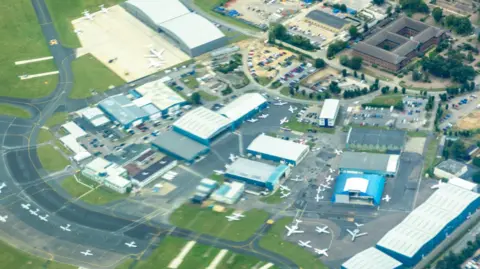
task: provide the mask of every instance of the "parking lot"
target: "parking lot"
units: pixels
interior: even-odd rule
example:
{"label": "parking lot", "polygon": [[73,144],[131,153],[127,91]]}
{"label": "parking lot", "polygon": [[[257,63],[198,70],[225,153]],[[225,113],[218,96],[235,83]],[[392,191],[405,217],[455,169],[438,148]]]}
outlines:
{"label": "parking lot", "polygon": [[278,1],[270,2],[272,1],[254,0],[245,0],[243,1],[230,1],[224,6],[227,6],[229,10],[236,10],[240,14],[238,17],[256,24],[263,24],[271,22],[276,22],[280,20],[284,17],[288,16],[296,12],[301,9],[304,4],[298,1]]}
{"label": "parking lot", "polygon": [[448,101],[449,108],[448,112],[445,112],[443,117],[440,120],[440,128],[445,130],[455,126],[463,130],[480,128],[480,114],[477,110],[480,103],[477,95],[473,94],[474,95],[465,95],[452,98]]}
{"label": "parking lot", "polygon": [[317,69],[313,67],[311,63],[301,63],[301,64],[295,67],[281,76],[279,80],[282,85],[285,85],[290,87],[294,87],[299,84],[302,80],[306,78],[311,74],[315,73]]}
{"label": "parking lot", "polygon": [[264,44],[257,43],[254,48],[250,49],[247,57],[248,57],[247,65],[250,72],[254,77],[267,77],[272,78],[276,77],[278,73],[282,73],[290,66],[297,64],[296,58],[291,52],[274,47],[264,46]]}

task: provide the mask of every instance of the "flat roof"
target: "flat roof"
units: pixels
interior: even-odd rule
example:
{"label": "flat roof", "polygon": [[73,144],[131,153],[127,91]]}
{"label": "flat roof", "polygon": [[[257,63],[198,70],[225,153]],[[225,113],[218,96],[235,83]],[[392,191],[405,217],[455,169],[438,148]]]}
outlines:
{"label": "flat roof", "polygon": [[215,112],[204,107],[199,107],[188,112],[173,124],[173,126],[193,134],[199,137],[204,139],[208,139],[219,131],[231,124],[231,120]]}
{"label": "flat roof", "polygon": [[265,154],[278,157],[278,158],[287,160],[298,161],[309,149],[308,145],[305,145],[282,139],[273,137],[263,134],[261,134],[254,139],[248,147],[247,150]]}
{"label": "flat roof", "polygon": [[61,126],[71,135],[76,139],[87,135],[87,134],[82,128],[78,126],[75,122],[70,121],[66,123]]}
{"label": "flat roof", "polygon": [[151,100],[152,103],[161,110],[166,110],[173,106],[181,104],[187,102],[184,98],[179,95],[166,84],[160,80],[156,80],[145,84],[138,87],[135,90],[144,97],[146,97]]}
{"label": "flat roof", "polygon": [[462,170],[468,169],[466,168],[468,167],[464,164],[460,162],[456,161],[452,159],[448,159],[444,161],[443,161],[435,167],[451,174],[456,174],[462,172]]}
{"label": "flat roof", "polygon": [[339,109],[339,104],[340,104],[338,99],[325,99],[319,118],[322,119],[335,119],[338,113]]}
{"label": "flat roof", "polygon": [[124,3],[134,6],[141,11],[153,21],[157,25],[176,18],[191,12],[178,0],[129,0]]}
{"label": "flat roof", "polygon": [[130,184],[130,181],[120,175],[126,173],[126,169],[120,166],[114,164],[100,157],[97,157],[85,166],[85,169],[89,169],[93,171],[97,174],[102,173],[106,173],[105,180],[114,185],[122,188]]}
{"label": "flat roof", "polygon": [[232,164],[228,165],[225,173],[228,174],[242,177],[246,178],[253,179],[260,182],[267,182],[272,180],[272,175],[276,177],[277,166],[275,166],[256,161],[251,160],[244,158],[237,158]]}
{"label": "flat roof", "polygon": [[348,169],[365,171],[363,170],[380,171],[384,171],[394,173],[396,172],[398,165],[399,155],[394,155],[377,153],[359,152],[355,152],[345,151],[341,156],[340,164],[339,165],[339,169],[343,169],[348,170]]}
{"label": "flat roof", "polygon": [[242,191],[245,185],[246,184],[234,181],[230,183],[225,183],[216,190],[213,195],[216,196],[221,196],[230,199],[234,198],[238,193]]}
{"label": "flat roof", "polygon": [[368,179],[363,178],[359,177],[352,177],[347,179],[345,184],[344,187],[344,191],[348,191],[350,192],[355,191],[359,192],[366,193],[368,186],[369,182]]}
{"label": "flat roof", "polygon": [[446,184],[437,190],[422,204],[414,210],[400,223],[388,232],[376,245],[393,251],[407,257],[413,257],[422,247],[433,239],[454,219],[464,212],[466,208],[480,197],[479,194],[469,191],[457,186],[449,184]]}
{"label": "flat roof", "polygon": [[176,160],[171,157],[167,156],[165,156],[160,160],[152,164],[146,168],[140,171],[135,175],[132,178],[140,182],[144,181],[145,180],[172,163]]}
{"label": "flat roof", "polygon": [[250,112],[256,109],[261,105],[267,102],[267,101],[261,94],[257,93],[247,93],[237,98],[219,110],[218,113],[222,114],[233,121],[235,121],[241,118]]}
{"label": "flat roof", "polygon": [[91,155],[81,144],[77,142],[77,140],[75,136],[71,134],[65,136],[60,138],[60,141],[69,149],[75,154],[73,158],[74,158],[75,161],[81,161],[85,159],[90,157]]}
{"label": "flat roof", "polygon": [[349,22],[344,19],[319,10],[313,10],[306,15],[307,18],[311,19],[338,29],[340,29],[348,23]]}
{"label": "flat roof", "polygon": [[405,138],[406,132],[402,130],[387,130],[367,128],[357,128],[351,127],[348,133],[346,143],[349,144],[372,145],[376,145],[383,146],[387,147],[392,146],[399,148],[403,148],[405,142]]}
{"label": "flat roof", "polygon": [[162,133],[161,132],[153,142],[152,140],[152,144],[176,155],[186,160],[192,160],[202,153],[208,150],[208,147],[205,146],[187,137],[173,131],[169,131]]}
{"label": "flat roof", "polygon": [[370,247],[363,251],[358,253],[342,264],[342,268],[349,269],[373,269],[371,268],[380,269],[395,269],[401,267],[402,263],[393,258],[379,250],[373,247]]}
{"label": "flat roof", "polygon": [[123,94],[118,94],[105,99],[99,103],[100,107],[105,110],[118,121],[122,124],[125,125],[129,124],[138,119],[140,119],[149,116],[146,112],[137,106]]}
{"label": "flat roof", "polygon": [[456,186],[461,187],[467,190],[471,191],[475,191],[477,188],[478,184],[477,184],[473,182],[469,181],[456,177],[455,177],[448,180],[448,184],[451,184]]}

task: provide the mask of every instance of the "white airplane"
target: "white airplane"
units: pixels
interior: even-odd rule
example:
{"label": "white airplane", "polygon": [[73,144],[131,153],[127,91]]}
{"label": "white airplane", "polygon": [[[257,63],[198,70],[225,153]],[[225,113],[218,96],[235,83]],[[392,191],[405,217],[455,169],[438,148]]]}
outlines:
{"label": "white airplane", "polygon": [[29,204],[21,204],[22,208],[26,210],[29,210],[31,205]]}
{"label": "white airplane", "polygon": [[300,233],[304,233],[304,231],[298,230],[298,226],[294,225],[290,227],[289,226],[285,226],[285,227],[288,231],[287,233],[287,237],[293,234]]}
{"label": "white airplane", "polygon": [[311,241],[305,241],[299,240],[298,242],[299,246],[308,248],[312,248],[312,246],[310,244]]}
{"label": "white airplane", "polygon": [[100,5],[99,7],[104,14],[105,12],[105,14],[109,12],[109,9],[107,8],[105,8],[104,4]]}
{"label": "white airplane", "polygon": [[447,183],[445,183],[441,180],[439,180],[438,183],[432,186],[431,185],[431,189],[437,189],[446,184]]}
{"label": "white airplane", "polygon": [[359,229],[356,229],[352,232],[351,230],[347,229],[347,231],[352,237],[352,241],[353,241],[358,237],[360,237],[368,234],[367,232],[363,233],[362,232],[361,234]]}
{"label": "white airplane", "polygon": [[129,243],[126,243],[124,244],[130,248],[136,248],[137,246],[134,241],[133,241]]}
{"label": "white airplane", "polygon": [[246,121],[249,121],[247,122],[254,123],[258,121],[258,119],[253,118]]}
{"label": "white airplane", "polygon": [[225,174],[225,172],[220,170],[213,170],[213,172],[217,175],[221,175]]}
{"label": "white airplane", "polygon": [[335,169],[331,168],[329,168],[329,172],[332,173],[336,172],[335,171]]}
{"label": "white airplane", "polygon": [[295,178],[291,178],[292,181],[296,181],[299,182],[304,181],[304,179],[297,175]]}
{"label": "white airplane", "polygon": [[272,104],[278,106],[282,106],[288,103],[289,102],[285,102],[279,101],[275,103]]}
{"label": "white airplane", "polygon": [[44,216],[39,216],[40,219],[46,222],[48,222],[48,219],[46,219],[50,216],[47,214]]}
{"label": "white airplane", "polygon": [[284,118],[280,120],[280,124],[283,125],[283,124],[288,122],[288,121],[287,117],[284,117]]}
{"label": "white airplane", "polygon": [[298,109],[295,107],[290,106],[289,109],[290,112],[293,113]]}
{"label": "white airplane", "polygon": [[67,226],[60,226],[60,228],[64,231],[70,232],[71,231],[70,226],[70,224],[65,225]]}
{"label": "white airplane", "polygon": [[323,200],[324,196],[320,196],[318,192],[317,193],[315,197],[315,199],[317,203],[321,200]]}
{"label": "white airplane", "polygon": [[7,221],[8,217],[8,215],[4,215],[6,216],[0,216],[0,221],[5,223]]}
{"label": "white airplane", "polygon": [[33,216],[38,216],[39,209],[34,210],[36,211],[30,210],[29,209],[30,214],[35,215]]}
{"label": "white airplane", "polygon": [[242,218],[246,216],[240,213],[234,213],[231,215],[237,217]]}
{"label": "white airplane", "polygon": [[80,253],[83,254],[85,256],[90,256],[94,254],[91,252],[92,251],[87,249],[86,251]]}
{"label": "white airplane", "polygon": [[344,151],[340,150],[335,149],[335,154],[338,155],[342,154],[343,152]]}
{"label": "white airplane", "polygon": [[285,198],[291,195],[291,192],[285,193],[282,192],[280,198]]}
{"label": "white airplane", "polygon": [[160,60],[163,60],[163,54],[165,50],[166,49],[161,49],[163,50],[159,51],[154,48],[151,48],[149,49],[150,55],[146,55],[145,57],[150,58],[156,58]]}
{"label": "white airplane", "polygon": [[264,119],[268,117],[270,115],[268,114],[263,114],[257,117],[260,117],[258,118]]}
{"label": "white airplane", "polygon": [[303,222],[303,221],[299,219],[295,219],[294,222],[295,220],[295,226],[299,227],[298,226],[298,224]]}
{"label": "white airplane", "polygon": [[325,178],[328,183],[333,180],[333,177],[331,175],[327,175],[329,176]]}
{"label": "white airplane", "polygon": [[320,249],[314,248],[315,253],[321,255],[323,255],[328,257],[327,251],[329,250],[327,249]]}
{"label": "white airplane", "polygon": [[391,199],[391,197],[387,194],[386,196],[381,199],[385,201],[388,203]]}
{"label": "white airplane", "polygon": [[163,62],[152,60],[154,59],[149,59],[149,64],[148,68],[159,68],[163,66],[164,64]]}
{"label": "white airplane", "polygon": [[83,31],[79,29],[75,29],[74,32],[74,33],[78,35],[82,33]]}
{"label": "white airplane", "polygon": [[364,226],[364,224],[356,223],[357,222],[354,223],[357,228]]}
{"label": "white airplane", "polygon": [[3,181],[0,185],[0,192],[1,194],[1,190],[5,188],[7,186]]}
{"label": "white airplane", "polygon": [[331,189],[331,188],[329,184],[321,184],[319,185],[326,189]]}
{"label": "white airplane", "polygon": [[328,230],[329,227],[325,225],[323,228],[321,228],[317,226],[316,227],[316,232],[321,233],[319,234],[324,233],[329,234],[330,232]]}
{"label": "white airplane", "polygon": [[83,11],[82,13],[86,19],[91,20],[93,20],[93,16],[94,17],[91,13],[90,15],[90,12],[87,10]]}
{"label": "white airplane", "polygon": [[325,189],[324,189],[320,186],[318,186],[316,192],[317,190],[317,193],[323,192]]}
{"label": "white airplane", "polygon": [[233,162],[235,161],[237,157],[233,154],[230,153],[229,158],[230,161]]}
{"label": "white airplane", "polygon": [[284,185],[280,185],[279,187],[282,191],[286,191],[290,192],[291,190],[291,189]]}

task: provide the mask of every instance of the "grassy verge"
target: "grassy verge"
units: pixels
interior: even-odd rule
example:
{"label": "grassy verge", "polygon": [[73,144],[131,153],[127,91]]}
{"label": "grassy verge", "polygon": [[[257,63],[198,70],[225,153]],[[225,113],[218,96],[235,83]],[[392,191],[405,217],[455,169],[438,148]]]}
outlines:
{"label": "grassy verge", "polygon": [[376,97],[371,101],[368,103],[373,105],[390,106],[394,106],[400,102],[402,102],[403,96],[404,95],[398,94],[390,94],[386,95],[381,95]]}
{"label": "grassy verge", "polygon": [[61,184],[62,188],[70,194],[73,198],[77,198],[80,197],[86,193],[91,190],[91,189],[77,182],[74,176],[71,176],[64,179]]}
{"label": "grassy verge", "polygon": [[227,38],[229,43],[235,43],[240,41],[245,40],[249,38],[249,36],[243,34],[235,31],[229,30],[223,30],[222,28],[222,31]]}
{"label": "grassy verge", "polygon": [[198,92],[200,95],[202,100],[207,101],[214,101],[219,99],[219,97],[214,95],[212,95],[202,90],[199,90]]}
{"label": "grassy verge", "polygon": [[50,141],[54,139],[54,137],[50,131],[44,129],[40,129],[39,132],[37,139],[37,144],[44,143]]}
{"label": "grassy verge", "polygon": [[13,105],[7,104],[0,104],[0,114],[19,118],[23,118],[28,119],[26,118],[31,118],[31,113],[28,111],[24,109]]}
{"label": "grassy verge", "polygon": [[44,169],[50,172],[54,172],[63,170],[66,166],[70,165],[70,162],[58,151],[51,145],[44,145],[37,148],[37,151],[39,159]]}
{"label": "grassy verge", "polygon": [[[447,85],[444,87],[440,88],[428,88],[418,87],[414,87],[411,85],[406,84],[405,81],[401,81],[399,84],[400,87],[403,87],[410,90],[419,91],[425,91],[440,92],[445,91],[445,87],[450,87]],[[452,87],[459,86],[457,85],[449,85]]]}
{"label": "grassy verge", "polygon": [[90,54],[86,54],[72,62],[72,69],[75,81],[74,85],[69,97],[73,99],[83,99],[92,96],[92,90],[98,93],[106,91],[112,86],[119,86],[126,82],[93,56]]}
{"label": "grassy verge", "polygon": [[[81,197],[80,200],[86,203],[97,205],[102,205],[128,197],[128,194],[121,194],[102,186],[96,182],[85,177],[81,174],[76,174],[77,178],[83,183],[96,189],[92,191],[88,187],[77,182],[73,176],[67,178],[62,182],[62,186],[73,198],[77,198]],[[87,194],[85,193],[90,192]]]}
{"label": "grassy verge", "polygon": [[292,222],[293,218],[283,218],[274,223],[269,231],[261,239],[259,243],[261,247],[271,251],[279,254],[288,258],[297,264],[300,268],[317,269],[327,269],[326,265],[323,265],[321,261],[313,255],[296,244],[283,240],[283,235],[285,231],[284,225],[288,225]]}
{"label": "grassy verge", "polygon": [[427,149],[424,158],[424,172],[428,172],[442,159],[440,158],[437,159],[437,152],[439,144],[437,139],[432,138],[429,142],[427,146]]}
{"label": "grassy verge", "polygon": [[65,123],[68,119],[68,113],[64,112],[58,112],[54,114],[45,122],[45,126],[50,128],[51,127]]}
{"label": "grassy verge", "polygon": [[299,122],[295,116],[294,114],[289,120],[288,122],[283,125],[286,128],[288,128],[294,131],[305,133],[307,133],[309,129],[314,130],[318,132],[328,133],[332,134],[335,133],[335,128],[321,128],[317,126],[314,126],[310,124]]}
{"label": "grassy verge", "polygon": [[418,131],[407,131],[407,135],[410,137],[427,137],[429,133],[428,131],[420,130]]}
{"label": "grassy verge", "polygon": [[281,197],[281,193],[278,191],[276,191],[276,192],[268,196],[267,196],[260,198],[261,201],[268,204],[277,204],[282,202],[284,200]]}
{"label": "grassy verge", "polygon": [[234,241],[242,241],[246,240],[255,233],[268,218],[268,214],[264,211],[255,209],[242,213],[246,216],[239,221],[229,222],[225,217],[233,211],[232,209],[222,213],[213,211],[209,208],[202,208],[196,205],[184,204],[181,207],[174,211],[170,217],[170,222],[174,225],[192,230],[196,232]]}
{"label": "grassy verge", "polygon": [[273,80],[267,77],[260,76],[256,78],[257,81],[260,85],[265,86],[269,84],[269,83]]}
{"label": "grassy verge", "polygon": [[68,155],[72,154],[72,152],[62,144],[63,143],[62,142],[58,141],[59,140],[55,141],[54,145],[65,154]]}
{"label": "grassy verge", "polygon": [[47,44],[43,35],[32,5],[31,0],[18,0],[16,1],[2,2],[2,13],[0,17],[0,34],[3,38],[0,41],[0,46],[2,50],[0,57],[0,80],[2,83],[0,90],[0,96],[5,96],[21,98],[37,98],[45,96],[53,91],[58,81],[58,76],[55,75],[24,80],[20,80],[18,76],[26,74],[40,73],[57,70],[52,61],[39,62],[15,66],[14,62],[18,61],[50,56]]}
{"label": "grassy verge", "polygon": [[1,268],[10,269],[34,269],[38,268],[59,269],[74,269],[79,267],[73,266],[43,259],[29,254],[13,247],[5,243],[0,241],[0,254]]}
{"label": "grassy verge", "polygon": [[195,89],[199,87],[199,85],[198,81],[197,81],[195,76],[190,75],[181,79],[182,82],[189,88],[194,90]]}

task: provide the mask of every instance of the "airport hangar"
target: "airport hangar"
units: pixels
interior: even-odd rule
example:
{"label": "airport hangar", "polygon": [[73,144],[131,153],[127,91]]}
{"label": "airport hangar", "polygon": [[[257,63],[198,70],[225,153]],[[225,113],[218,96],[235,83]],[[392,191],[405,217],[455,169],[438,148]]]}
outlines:
{"label": "airport hangar", "polygon": [[334,127],[339,112],[340,104],[339,100],[337,99],[326,99],[324,102],[319,118],[319,126],[326,127]]}
{"label": "airport hangar", "polygon": [[380,269],[400,269],[403,267],[402,263],[398,261],[379,250],[373,247],[371,247],[357,254],[345,262],[341,265],[341,269],[373,269],[371,268]]}
{"label": "airport hangar", "polygon": [[261,94],[257,93],[246,93],[228,104],[224,107],[219,110],[218,113],[228,118],[232,121],[232,127],[236,128],[241,125],[244,121],[249,119],[259,112],[264,109],[268,106],[268,101]]}
{"label": "airport hangar", "polygon": [[388,130],[365,128],[357,128],[351,127],[347,135],[346,144],[346,149],[361,150],[375,150],[393,153],[402,153],[406,140],[406,132],[402,130]]}
{"label": "airport hangar", "polygon": [[212,23],[205,18],[195,13],[191,12],[179,0],[159,0],[155,1],[147,0],[128,0],[121,5],[130,13],[145,24],[158,32],[163,32],[177,43],[182,50],[192,57],[195,57],[210,51],[224,46],[228,44],[227,37]]}
{"label": "airport hangar", "polygon": [[135,104],[123,94],[119,94],[110,97],[101,101],[98,106],[105,114],[109,118],[113,121],[117,121],[126,129],[140,124],[149,119],[149,113]]}
{"label": "airport hangar", "polygon": [[384,176],[395,176],[397,172],[399,165],[399,159],[400,155],[383,154],[379,153],[355,152],[351,152],[347,151],[342,154],[341,159],[339,165],[339,171],[342,173],[353,173],[372,174],[376,174]]}
{"label": "airport hangar", "polygon": [[254,139],[247,148],[247,152],[252,155],[263,159],[289,164],[294,166],[298,164],[305,158],[309,151],[309,146],[278,138],[273,137],[263,134],[261,134]]}
{"label": "airport hangar", "polygon": [[383,176],[372,174],[361,174],[341,173],[336,179],[333,197],[332,198],[332,203],[349,204],[357,204],[378,206],[381,202],[385,182],[385,178]]}

